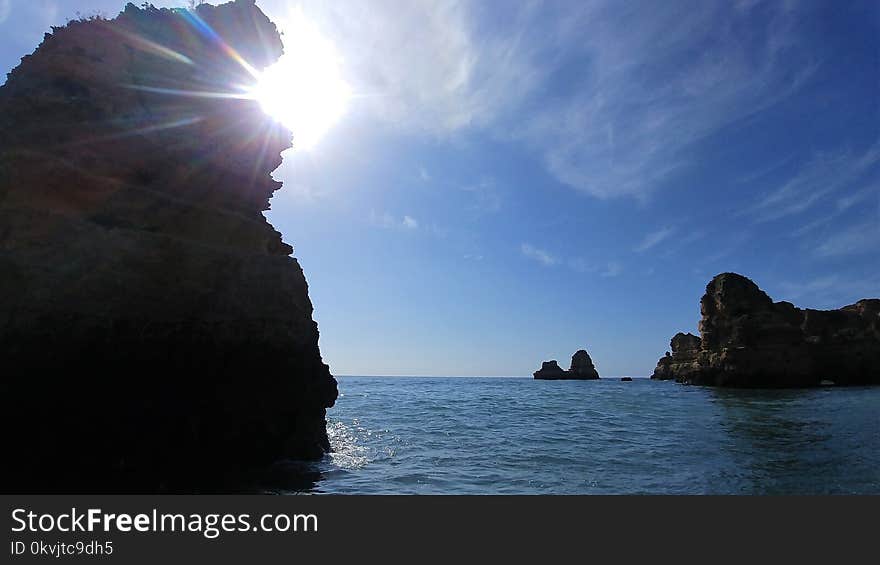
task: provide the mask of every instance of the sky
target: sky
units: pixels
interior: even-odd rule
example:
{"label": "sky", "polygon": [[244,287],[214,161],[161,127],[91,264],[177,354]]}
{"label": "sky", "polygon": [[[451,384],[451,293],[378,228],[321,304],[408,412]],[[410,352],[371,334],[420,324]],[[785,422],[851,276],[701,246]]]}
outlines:
{"label": "sky", "polygon": [[[289,150],[274,176],[285,183],[266,216],[293,246],[308,280],[324,359],[338,375],[528,375],[550,358],[567,367],[574,350],[587,348],[601,375],[649,375],[676,331],[697,332],[700,296],[713,275],[730,270],[749,276],[773,298],[812,308],[836,308],[880,293],[880,4],[870,1],[568,2],[560,0],[403,2],[379,0],[314,1],[258,0],[257,5],[281,24],[299,12],[334,48],[353,95],[343,115],[313,148]],[[125,3],[115,0],[0,0],[0,64],[7,72],[36,47],[45,32],[77,15],[115,15]],[[183,1],[156,1],[156,6],[181,6]]]}

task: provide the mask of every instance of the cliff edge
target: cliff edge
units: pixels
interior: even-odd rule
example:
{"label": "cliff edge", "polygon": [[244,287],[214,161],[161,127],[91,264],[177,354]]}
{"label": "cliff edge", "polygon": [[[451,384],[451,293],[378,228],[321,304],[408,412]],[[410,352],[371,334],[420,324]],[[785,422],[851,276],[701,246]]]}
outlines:
{"label": "cliff edge", "polygon": [[672,352],[660,359],[652,379],[673,379],[681,383],[738,387],[766,387],[777,388],[818,386],[824,382],[840,385],[880,384],[880,299],[864,299],[836,310],[801,309],[788,302],[775,302],[750,279],[735,273],[721,273],[710,281],[701,300],[700,337],[679,333],[671,341]]}
{"label": "cliff edge", "polygon": [[336,382],[321,359],[306,279],[290,248],[264,217],[271,195],[282,185],[270,177],[291,142],[291,133],[270,121],[254,101],[223,94],[254,80],[253,71],[272,64],[283,52],[278,30],[251,0],[238,0],[220,6],[202,5],[194,10],[128,6],[116,19],[75,21],[46,35],[41,45],[9,74],[0,94],[0,394],[3,399],[6,491],[127,492],[239,490],[252,471],[283,458],[316,459],[329,449],[324,413],[337,397]]}

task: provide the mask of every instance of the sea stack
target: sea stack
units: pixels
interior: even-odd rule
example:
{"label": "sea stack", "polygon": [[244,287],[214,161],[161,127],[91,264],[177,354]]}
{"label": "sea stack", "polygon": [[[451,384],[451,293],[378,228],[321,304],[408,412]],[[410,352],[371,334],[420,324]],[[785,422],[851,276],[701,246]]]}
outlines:
{"label": "sea stack", "polygon": [[582,349],[577,351],[572,358],[570,368],[567,372],[560,368],[556,360],[547,361],[543,362],[541,369],[535,372],[533,375],[535,379],[551,380],[590,380],[599,379],[599,375],[587,351]]}
{"label": "sea stack", "polygon": [[857,385],[880,384],[880,299],[863,299],[851,305],[828,311],[798,308],[788,302],[775,302],[750,279],[735,273],[721,273],[710,281],[701,300],[700,337],[679,333],[671,341],[672,351],[659,360],[652,379],[673,379],[681,383],[718,386],[774,388],[818,386],[824,382],[839,385]]}
{"label": "sea stack", "polygon": [[599,379],[599,374],[595,368],[592,360],[586,350],[581,349],[574,354],[571,361],[568,378],[575,379],[584,379],[586,380]]}
{"label": "sea stack", "polygon": [[324,414],[337,397],[336,382],[321,359],[306,279],[291,249],[263,216],[271,196],[282,185],[270,177],[291,142],[291,132],[269,121],[255,101],[221,96],[232,85],[253,82],[248,68],[266,68],[283,53],[278,30],[251,0],[238,0],[220,6],[202,5],[193,10],[128,6],[116,19],[75,21],[46,35],[41,45],[10,73],[0,92],[0,329],[6,491],[122,492],[235,491],[252,472],[282,458],[319,459],[329,448]]}
{"label": "sea stack", "polygon": [[566,371],[561,368],[556,360],[542,362],[542,368],[533,373],[534,379],[552,380],[569,378]]}

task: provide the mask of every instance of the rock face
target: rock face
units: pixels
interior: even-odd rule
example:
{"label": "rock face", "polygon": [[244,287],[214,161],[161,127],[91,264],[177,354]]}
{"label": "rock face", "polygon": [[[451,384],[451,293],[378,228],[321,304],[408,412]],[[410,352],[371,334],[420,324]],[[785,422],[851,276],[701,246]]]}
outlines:
{"label": "rock face", "polygon": [[281,162],[280,153],[290,146],[291,133],[269,121],[254,101],[211,95],[255,80],[240,59],[260,70],[276,60],[283,50],[277,29],[250,0],[239,0],[220,6],[201,5],[196,11],[128,7],[114,20],[75,21],[46,35],[38,49],[11,72],[0,93],[0,344],[7,491],[236,491],[252,471],[282,458],[318,458],[329,449],[324,413],[337,399],[336,382],[321,359],[306,281],[292,250],[262,215],[279,183],[269,175]]}
{"label": "rock face", "polygon": [[880,384],[880,299],[865,299],[837,310],[825,311],[797,308],[788,302],[774,302],[752,280],[734,273],[724,273],[712,278],[701,301],[700,337],[679,333],[672,340],[672,353],[660,359],[652,379],[674,379],[682,383],[740,387],[792,387],[817,386],[825,380],[840,385]]}
{"label": "rock face", "polygon": [[561,368],[556,360],[544,361],[541,368],[533,374],[534,378],[547,380],[562,379],[568,378],[567,372]]}
{"label": "rock face", "polygon": [[535,379],[555,380],[562,379],[587,380],[599,379],[599,376],[589,355],[585,350],[579,350],[572,357],[570,369],[566,371],[560,368],[556,360],[546,361],[542,363],[541,369],[532,374]]}
{"label": "rock face", "polygon": [[701,338],[692,334],[678,333],[672,338],[670,345],[672,353],[667,352],[658,362],[652,378],[662,380],[668,380],[675,379],[677,375],[684,375],[698,368],[697,359],[701,346]]}
{"label": "rock face", "polygon": [[583,349],[577,351],[572,358],[568,378],[577,379],[599,379],[599,374],[595,368],[592,360],[587,352]]}

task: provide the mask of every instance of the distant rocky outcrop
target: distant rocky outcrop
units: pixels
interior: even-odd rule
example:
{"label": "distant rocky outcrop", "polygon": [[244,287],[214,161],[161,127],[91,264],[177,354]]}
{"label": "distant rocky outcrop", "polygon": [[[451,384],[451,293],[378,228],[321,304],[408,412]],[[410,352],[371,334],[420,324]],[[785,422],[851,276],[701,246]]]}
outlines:
{"label": "distant rocky outcrop", "polygon": [[582,349],[577,351],[572,358],[569,371],[569,378],[578,379],[599,379],[599,374],[595,368],[592,360],[587,351]]}
{"label": "distant rocky outcrop", "polygon": [[712,278],[701,300],[700,337],[689,334],[676,334],[671,343],[672,352],[660,359],[652,379],[673,379],[681,383],[738,387],[792,387],[819,386],[823,381],[843,385],[880,384],[880,299],[865,299],[836,310],[827,311],[797,308],[789,302],[774,302],[750,279],[735,273],[724,273]]}
{"label": "distant rocky outcrop", "polygon": [[595,368],[592,360],[586,350],[578,350],[572,358],[570,367],[568,371],[561,369],[556,360],[547,361],[543,362],[540,370],[536,371],[533,375],[535,379],[554,380],[562,379],[585,380],[599,379],[599,374]]}
{"label": "distant rocky outcrop", "polygon": [[675,379],[677,375],[684,375],[697,368],[697,357],[700,350],[701,338],[692,334],[678,333],[672,339],[670,343],[671,353],[667,351],[665,356],[659,360],[652,378],[662,380],[668,380]]}
{"label": "distant rocky outcrop", "polygon": [[251,0],[238,0],[220,6],[202,5],[193,11],[129,6],[115,20],[75,21],[46,35],[41,45],[10,73],[0,92],[0,389],[3,417],[5,491],[186,491],[239,490],[258,468],[283,458],[319,459],[329,448],[324,412],[337,398],[336,382],[321,358],[306,280],[289,246],[263,216],[271,196],[282,185],[270,177],[291,142],[291,133],[268,120],[255,101],[222,96],[236,86],[255,81],[248,66],[264,69],[283,53],[277,29]]}
{"label": "distant rocky outcrop", "polygon": [[561,368],[556,360],[542,362],[542,367],[532,375],[537,379],[549,380],[569,378],[567,372]]}

